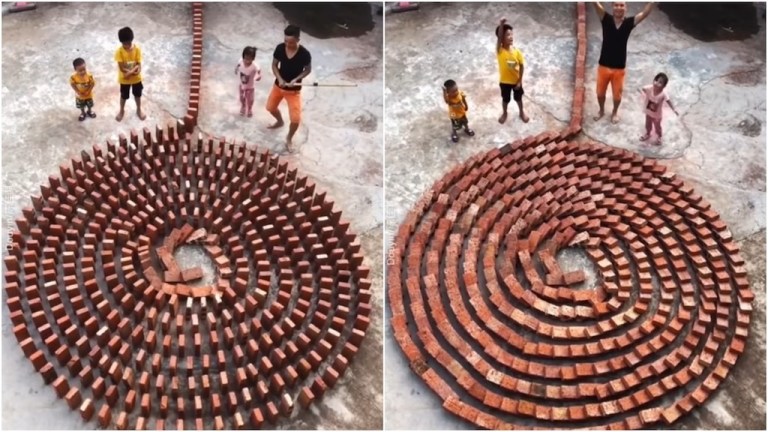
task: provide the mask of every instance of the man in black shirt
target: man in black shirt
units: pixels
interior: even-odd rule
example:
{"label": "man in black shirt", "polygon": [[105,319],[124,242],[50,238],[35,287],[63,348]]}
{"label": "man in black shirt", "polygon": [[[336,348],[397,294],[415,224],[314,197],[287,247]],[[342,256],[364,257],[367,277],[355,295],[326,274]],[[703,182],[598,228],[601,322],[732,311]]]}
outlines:
{"label": "man in black shirt", "polygon": [[276,78],[265,108],[275,117],[276,122],[268,127],[273,130],[284,125],[283,119],[278,107],[281,101],[285,99],[288,105],[290,122],[289,131],[286,142],[288,150],[292,151],[292,139],[299,126],[301,115],[301,86],[295,84],[300,84],[303,78],[311,73],[311,54],[307,49],[299,45],[300,35],[300,28],[290,24],[284,30],[284,42],[276,47],[273,55],[272,70]]}
{"label": "man in black shirt", "polygon": [[618,120],[618,109],[621,102],[625,73],[628,38],[634,27],[644,20],[653,9],[653,3],[648,3],[642,11],[635,16],[625,17],[626,7],[626,2],[613,2],[613,14],[608,14],[600,3],[594,3],[595,9],[601,21],[603,38],[597,76],[597,97],[599,105],[599,113],[594,118],[595,122],[604,116],[604,107],[607,88],[610,81],[614,104],[611,121],[615,124]]}

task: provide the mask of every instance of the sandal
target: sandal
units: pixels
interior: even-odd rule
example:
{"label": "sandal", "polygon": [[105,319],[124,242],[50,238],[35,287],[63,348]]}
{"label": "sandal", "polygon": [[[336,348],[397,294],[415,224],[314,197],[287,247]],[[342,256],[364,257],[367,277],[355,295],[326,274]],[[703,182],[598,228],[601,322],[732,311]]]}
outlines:
{"label": "sandal", "polygon": [[472,129],[467,128],[466,127],[465,132],[468,136],[472,137],[476,134],[475,133]]}
{"label": "sandal", "polygon": [[78,120],[82,122],[83,121],[85,120],[86,116],[86,114],[85,113],[81,113],[79,117],[78,116]]}
{"label": "sandal", "polygon": [[92,112],[88,112],[87,115],[91,118],[96,118],[96,113]]}
{"label": "sandal", "polygon": [[453,131],[451,138],[452,142],[457,143],[459,140],[459,138],[456,132],[457,131]]}

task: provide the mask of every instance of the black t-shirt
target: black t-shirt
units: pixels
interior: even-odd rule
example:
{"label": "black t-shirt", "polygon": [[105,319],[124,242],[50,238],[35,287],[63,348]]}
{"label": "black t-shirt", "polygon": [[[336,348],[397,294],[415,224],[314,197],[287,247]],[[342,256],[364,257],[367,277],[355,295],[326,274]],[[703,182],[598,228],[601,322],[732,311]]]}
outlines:
{"label": "black t-shirt", "polygon": [[[290,59],[287,57],[285,43],[280,43],[275,49],[273,56],[279,63],[278,69],[281,77],[288,83],[300,75],[303,71],[305,67],[310,66],[311,62],[311,55],[309,51],[300,45],[296,54]],[[301,86],[284,88],[288,90],[301,90]],[[278,84],[278,80],[275,78],[275,84]]]}
{"label": "black t-shirt", "polygon": [[617,29],[613,15],[605,13],[602,22],[602,27],[603,39],[599,61],[600,65],[611,68],[622,69],[626,68],[627,45],[629,36],[635,25],[635,16],[627,17]]}

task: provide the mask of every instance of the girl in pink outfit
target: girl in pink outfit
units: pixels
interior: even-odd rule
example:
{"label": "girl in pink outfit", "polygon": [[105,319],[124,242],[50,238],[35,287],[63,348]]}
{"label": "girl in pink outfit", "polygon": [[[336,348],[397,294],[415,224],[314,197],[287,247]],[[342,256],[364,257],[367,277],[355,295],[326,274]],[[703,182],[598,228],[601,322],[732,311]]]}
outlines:
{"label": "girl in pink outfit", "polygon": [[679,114],[664,90],[668,82],[668,78],[665,73],[660,73],[655,76],[653,84],[644,87],[640,90],[644,95],[645,98],[644,103],[646,118],[645,124],[646,132],[639,140],[644,141],[649,140],[653,128],[655,127],[658,136],[657,145],[661,145],[662,133],[661,123],[664,103],[666,102],[677,116]]}
{"label": "girl in pink outfit", "polygon": [[239,74],[240,82],[240,96],[241,108],[240,113],[243,117],[247,113],[247,117],[252,117],[252,107],[254,100],[254,81],[259,81],[261,78],[261,69],[254,63],[257,49],[254,47],[248,46],[243,49],[242,59],[236,67],[235,74]]}

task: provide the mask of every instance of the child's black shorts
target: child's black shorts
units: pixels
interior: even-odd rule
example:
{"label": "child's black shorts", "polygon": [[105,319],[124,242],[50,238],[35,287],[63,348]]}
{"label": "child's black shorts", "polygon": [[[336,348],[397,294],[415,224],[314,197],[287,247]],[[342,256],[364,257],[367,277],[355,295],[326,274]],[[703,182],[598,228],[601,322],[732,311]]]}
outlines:
{"label": "child's black shorts", "polygon": [[503,102],[506,104],[510,102],[512,93],[514,94],[514,101],[521,101],[524,94],[524,90],[522,85],[518,91],[515,87],[515,84],[500,83],[501,94]]}
{"label": "child's black shorts", "polygon": [[457,119],[451,118],[451,122],[454,130],[459,130],[464,127],[468,127],[468,120],[466,116]]}
{"label": "child's black shorts", "polygon": [[141,98],[143,89],[143,84],[140,82],[135,84],[121,84],[120,86],[121,98],[125,100],[129,99],[131,87],[134,88],[132,92],[135,98]]}

